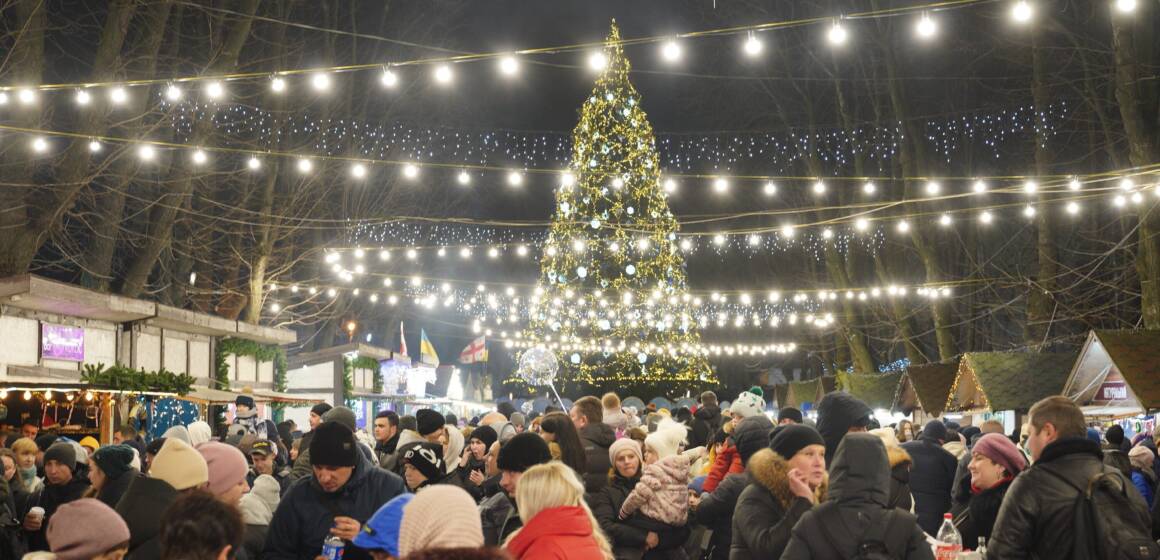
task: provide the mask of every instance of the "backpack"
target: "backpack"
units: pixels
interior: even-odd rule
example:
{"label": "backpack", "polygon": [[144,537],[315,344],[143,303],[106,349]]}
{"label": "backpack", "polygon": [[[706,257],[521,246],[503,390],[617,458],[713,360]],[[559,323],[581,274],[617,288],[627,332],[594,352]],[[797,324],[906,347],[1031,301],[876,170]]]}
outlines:
{"label": "backpack", "polygon": [[[913,520],[908,521],[903,511],[892,508],[885,511],[885,515],[879,522],[874,524],[861,536],[853,557],[842,557],[846,560],[896,560],[904,557],[907,543],[914,526]],[[844,523],[840,516],[840,512],[836,504],[822,506],[817,510],[818,524],[829,543],[835,547],[835,551],[841,554],[833,543],[840,542],[828,527],[833,526],[844,527]]]}
{"label": "backpack", "polygon": [[1076,560],[1098,559],[1105,560],[1144,560],[1160,558],[1160,547],[1151,537],[1151,524],[1150,519],[1140,517],[1136,512],[1129,494],[1131,485],[1119,471],[1101,471],[1088,479],[1085,489],[1048,465],[1041,465],[1041,469],[1066,483],[1078,491],[1074,504],[1073,526],[1074,544],[1072,558]]}

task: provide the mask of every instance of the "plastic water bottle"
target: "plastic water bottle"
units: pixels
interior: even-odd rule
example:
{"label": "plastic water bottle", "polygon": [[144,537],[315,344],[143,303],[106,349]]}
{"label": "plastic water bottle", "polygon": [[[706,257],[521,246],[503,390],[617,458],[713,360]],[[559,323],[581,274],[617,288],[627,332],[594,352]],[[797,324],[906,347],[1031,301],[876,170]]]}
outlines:
{"label": "plastic water bottle", "polygon": [[939,530],[936,539],[938,542],[935,552],[935,556],[936,560],[955,560],[962,550],[962,541],[961,536],[954,526],[951,513],[945,513],[942,525]]}
{"label": "plastic water bottle", "polygon": [[985,558],[987,550],[986,547],[986,538],[982,536],[978,536],[978,544],[976,550],[979,554],[980,552],[981,558]]}
{"label": "plastic water bottle", "polygon": [[343,540],[336,536],[333,535],[324,540],[321,556],[329,560],[342,560],[344,553],[344,544]]}

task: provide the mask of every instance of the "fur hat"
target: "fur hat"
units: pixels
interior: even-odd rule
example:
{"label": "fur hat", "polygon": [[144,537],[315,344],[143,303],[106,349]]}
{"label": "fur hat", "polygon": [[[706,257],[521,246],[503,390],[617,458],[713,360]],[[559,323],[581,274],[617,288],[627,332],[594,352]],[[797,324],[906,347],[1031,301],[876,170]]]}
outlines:
{"label": "fur hat", "polygon": [[646,449],[652,449],[660,459],[676,455],[679,451],[679,446],[687,440],[688,427],[669,418],[664,418],[658,423],[656,431],[645,438]]}
{"label": "fur hat", "polygon": [[179,491],[204,486],[209,480],[208,469],[205,459],[195,450],[182,440],[174,438],[168,438],[152,461],[149,474],[151,478],[162,480],[171,485],[174,489]]}
{"label": "fur hat", "polygon": [[741,416],[743,418],[748,418],[763,413],[765,406],[762,390],[758,387],[754,387],[749,390],[741,393],[731,404],[730,411]]}

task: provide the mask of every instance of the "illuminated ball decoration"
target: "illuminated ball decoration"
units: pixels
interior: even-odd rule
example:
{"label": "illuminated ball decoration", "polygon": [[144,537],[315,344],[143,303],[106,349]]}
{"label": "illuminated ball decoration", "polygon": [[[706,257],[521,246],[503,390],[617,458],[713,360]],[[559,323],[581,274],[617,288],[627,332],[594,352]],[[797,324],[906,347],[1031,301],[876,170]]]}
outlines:
{"label": "illuminated ball decoration", "polygon": [[520,358],[516,376],[529,385],[536,386],[551,385],[555,380],[560,366],[554,353],[542,346],[536,346],[525,351]]}

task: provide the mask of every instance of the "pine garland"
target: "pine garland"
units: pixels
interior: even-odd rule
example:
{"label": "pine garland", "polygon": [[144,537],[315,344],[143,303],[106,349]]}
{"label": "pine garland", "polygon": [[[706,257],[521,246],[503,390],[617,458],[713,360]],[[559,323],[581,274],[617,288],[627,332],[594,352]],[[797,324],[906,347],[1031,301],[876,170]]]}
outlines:
{"label": "pine garland", "polygon": [[145,392],[174,393],[183,396],[190,392],[195,381],[194,377],[186,373],[178,374],[162,368],[156,371],[147,371],[143,368],[133,369],[118,363],[107,368],[103,363],[85,365],[81,375],[81,381],[96,387],[125,392]]}

